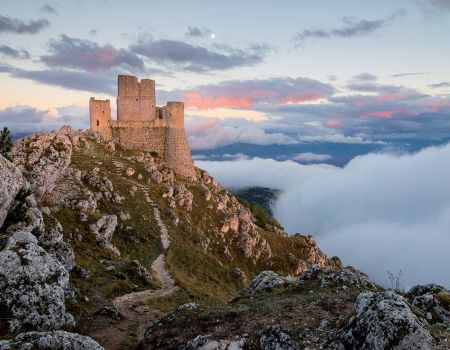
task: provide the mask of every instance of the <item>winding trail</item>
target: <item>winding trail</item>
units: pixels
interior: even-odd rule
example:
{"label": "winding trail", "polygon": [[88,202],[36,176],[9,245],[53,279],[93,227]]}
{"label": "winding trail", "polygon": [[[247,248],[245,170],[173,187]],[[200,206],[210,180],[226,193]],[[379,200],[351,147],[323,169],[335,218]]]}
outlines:
{"label": "winding trail", "polygon": [[164,296],[172,293],[179,288],[175,286],[175,282],[167,269],[165,262],[165,253],[170,244],[170,239],[167,228],[161,218],[159,209],[151,199],[147,191],[143,188],[146,199],[153,207],[154,215],[160,229],[160,234],[162,243],[163,251],[155,260],[151,266],[161,283],[161,288],[154,290],[148,290],[126,294],[114,299],[113,304],[120,313],[125,317],[130,319],[134,319],[145,311],[145,306],[140,304],[147,300]]}
{"label": "winding trail", "polygon": [[[94,334],[96,339],[107,349],[111,349],[116,348],[118,344],[122,344],[129,339],[130,332],[135,326],[135,340],[140,340],[143,338],[146,328],[155,320],[164,314],[162,312],[146,305],[146,301],[168,295],[172,293],[178,289],[174,281],[167,268],[165,261],[165,254],[170,245],[170,238],[168,230],[161,218],[160,212],[158,207],[151,198],[149,188],[130,179],[123,177],[129,182],[135,185],[144,193],[146,202],[153,208],[154,216],[159,228],[163,251],[154,261],[151,266],[155,272],[161,284],[159,289],[153,289],[130,293],[118,297],[113,300],[113,305],[123,317],[122,319],[113,321],[109,326],[97,328]],[[113,161],[117,175],[123,175],[123,164],[117,161]]]}

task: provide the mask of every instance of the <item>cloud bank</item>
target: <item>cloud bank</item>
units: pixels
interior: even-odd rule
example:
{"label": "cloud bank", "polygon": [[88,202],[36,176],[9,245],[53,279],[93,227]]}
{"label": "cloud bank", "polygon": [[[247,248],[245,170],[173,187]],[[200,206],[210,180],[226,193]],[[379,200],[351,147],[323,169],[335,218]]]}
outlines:
{"label": "cloud bank", "polygon": [[378,283],[387,284],[386,270],[397,272],[401,269],[405,274],[402,280],[403,287],[432,282],[450,286],[450,277],[448,273],[450,237],[450,186],[448,180],[450,176],[450,144],[439,148],[428,148],[414,155],[371,154],[355,158],[344,169],[326,165],[301,165],[291,161],[279,162],[269,159],[238,160],[231,162],[219,162],[197,161],[197,165],[209,171],[227,187],[266,186],[280,188],[283,192],[275,206],[275,215],[290,233],[299,232],[315,235],[321,247],[330,255],[336,255],[342,258],[345,264],[351,264],[368,273]]}
{"label": "cloud bank", "polygon": [[27,22],[14,18],[6,16],[0,15],[0,33],[4,33],[27,34],[36,34],[50,25],[50,23],[47,19],[43,19],[35,20]]}
{"label": "cloud bank", "polygon": [[401,10],[397,11],[389,17],[375,20],[358,19],[350,17],[344,17],[342,20],[342,26],[332,29],[307,29],[297,34],[294,38],[301,47],[307,39],[321,39],[342,38],[346,38],[370,35],[390,24],[399,18],[404,16],[405,12]]}

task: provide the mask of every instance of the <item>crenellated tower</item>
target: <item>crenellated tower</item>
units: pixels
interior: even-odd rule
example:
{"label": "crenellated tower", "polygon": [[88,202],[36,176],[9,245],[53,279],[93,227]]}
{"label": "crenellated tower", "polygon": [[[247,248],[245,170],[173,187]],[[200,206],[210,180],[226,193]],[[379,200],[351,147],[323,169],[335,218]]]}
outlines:
{"label": "crenellated tower", "polygon": [[119,75],[118,80],[117,115],[117,120],[111,120],[110,100],[100,100],[90,99],[90,114],[91,130],[98,132],[107,140],[112,140],[127,149],[156,152],[177,174],[188,178],[195,179],[196,175],[184,126],[184,102],[168,102],[166,106],[156,107],[155,81],[148,79],[138,80],[135,76]]}

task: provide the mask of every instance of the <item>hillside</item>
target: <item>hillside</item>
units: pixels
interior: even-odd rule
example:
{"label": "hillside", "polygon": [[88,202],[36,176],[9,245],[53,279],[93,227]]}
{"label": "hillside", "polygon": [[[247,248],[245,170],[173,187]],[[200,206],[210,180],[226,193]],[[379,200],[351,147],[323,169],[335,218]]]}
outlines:
{"label": "hillside", "polygon": [[[185,303],[194,302],[206,307],[222,305],[236,297],[254,276],[265,270],[272,270],[282,275],[298,275],[316,264],[323,266],[338,264],[336,259],[330,260],[319,250],[311,236],[288,236],[272,222],[261,222],[227,190],[204,171],[196,169],[197,181],[192,181],[178,176],[155,154],[127,151],[90,132],[75,131],[64,126],[59,132],[43,132],[32,135],[16,142],[12,153],[14,165],[2,158],[1,169],[6,187],[6,200],[2,202],[2,259],[10,261],[0,269],[2,291],[7,288],[0,301],[1,308],[8,316],[1,319],[1,337],[7,339],[27,330],[49,331],[56,329],[68,329],[90,336],[109,349],[129,348],[136,344],[145,329],[156,317]],[[24,280],[32,281],[26,291],[19,291]],[[28,187],[32,193],[19,193]],[[23,254],[32,256],[29,264]],[[24,296],[33,302],[24,304]],[[11,215],[19,210],[22,215]]]}

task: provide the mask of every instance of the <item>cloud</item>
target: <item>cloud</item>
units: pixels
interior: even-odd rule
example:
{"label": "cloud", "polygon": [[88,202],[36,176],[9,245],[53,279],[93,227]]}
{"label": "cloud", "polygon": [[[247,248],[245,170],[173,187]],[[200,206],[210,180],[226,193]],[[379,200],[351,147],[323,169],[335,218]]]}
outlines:
{"label": "cloud", "polygon": [[386,144],[382,141],[373,141],[366,139],[362,136],[359,135],[355,136],[347,136],[342,134],[336,133],[330,133],[332,134],[316,135],[299,135],[298,139],[302,142],[311,142],[320,143],[324,142],[329,143],[335,143],[356,144]]}
{"label": "cloud", "polygon": [[450,1],[448,0],[415,0],[415,2],[419,4],[428,16],[429,15],[437,15],[435,14],[441,15],[446,12],[450,12]]}
{"label": "cloud", "polygon": [[275,215],[290,233],[298,232],[315,235],[319,244],[330,256],[337,255],[347,264],[353,265],[366,272],[378,283],[387,284],[386,270],[397,272],[401,269],[406,274],[402,279],[403,287],[432,282],[450,287],[450,276],[446,268],[450,265],[448,250],[450,244],[450,187],[448,181],[450,174],[450,145],[438,148],[430,148],[413,155],[372,154],[355,158],[344,169],[326,165],[303,165],[289,161],[279,162],[268,159],[257,159],[228,162],[197,162],[197,166],[207,170],[227,187],[266,186],[281,189],[282,193],[274,208]]}
{"label": "cloud", "polygon": [[41,6],[40,10],[44,13],[57,15],[58,13],[55,6],[53,6],[49,4],[45,4]]}
{"label": "cloud", "polygon": [[218,119],[211,118],[202,120],[188,120],[186,129],[190,145],[193,150],[207,149],[211,149],[236,143],[244,143],[258,145],[283,144],[295,144],[299,142],[296,139],[281,133],[268,133],[264,130],[249,124],[238,126],[231,126],[222,124]]}
{"label": "cloud", "polygon": [[440,83],[439,83],[428,85],[432,88],[449,88],[450,86],[450,82],[442,82]]}
{"label": "cloud", "polygon": [[50,22],[46,19],[42,19],[26,22],[22,21],[18,19],[0,15],[0,33],[4,33],[27,34],[36,34],[50,25]]}
{"label": "cloud", "polygon": [[113,68],[118,68],[130,71],[144,71],[144,64],[143,60],[133,53],[124,49],[115,49],[112,45],[108,44],[102,46],[92,41],[75,38],[62,34],[58,40],[52,40],[50,43],[50,50],[51,54],[42,56],[40,60],[50,67],[57,67],[72,68],[89,72],[97,72],[109,70]]}
{"label": "cloud", "polygon": [[307,29],[300,32],[295,35],[294,40],[297,41],[299,46],[302,46],[307,40],[312,39],[346,38],[370,35],[391,24],[399,18],[404,16],[405,14],[404,10],[399,10],[387,18],[374,20],[357,19],[350,17],[344,17],[342,20],[343,23],[341,27],[327,30],[323,29]]}
{"label": "cloud", "polygon": [[89,73],[55,69],[51,70],[32,70],[28,71],[10,66],[0,66],[0,72],[9,74],[13,77],[30,80],[40,83],[61,87],[74,90],[97,92],[104,93],[112,95],[116,94],[116,76],[97,76]]}
{"label": "cloud", "polygon": [[7,56],[11,58],[20,59],[26,59],[30,58],[30,56],[29,52],[24,49],[19,49],[21,50],[11,48],[10,46],[4,45],[0,45],[0,54]]}
{"label": "cloud", "polygon": [[342,121],[337,119],[330,119],[325,122],[324,125],[329,128],[339,128],[343,126]]}
{"label": "cloud", "polygon": [[391,75],[392,78],[395,78],[409,76],[413,76],[429,74],[428,72],[410,72],[408,73],[399,73]]}
{"label": "cloud", "polygon": [[202,28],[189,26],[187,28],[186,36],[191,37],[198,37],[196,38],[206,37],[210,35],[212,33],[210,29],[206,28]]}
{"label": "cloud", "polygon": [[263,61],[270,49],[267,45],[253,45],[245,49],[234,48],[227,46],[217,46],[213,49],[194,45],[180,41],[164,39],[156,40],[145,38],[141,38],[138,42],[130,47],[133,52],[146,57],[153,62],[176,69],[197,72],[201,72],[215,70],[226,70],[243,66],[253,66]]}
{"label": "cloud", "polygon": [[369,82],[372,82],[377,80],[377,78],[376,76],[369,73],[363,73],[353,76],[353,80]]}
{"label": "cloud", "polygon": [[13,135],[19,135],[28,134],[39,131],[46,130],[58,129],[63,125],[69,124],[75,128],[86,128],[88,125],[88,111],[84,108],[73,106],[62,107],[55,110],[42,110],[34,108],[30,106],[15,106],[0,110],[0,125],[8,127]]}
{"label": "cloud", "polygon": [[299,153],[292,157],[292,160],[304,163],[321,162],[332,159],[332,156],[328,154],[322,154],[307,152],[303,153]]}
{"label": "cloud", "polygon": [[185,90],[172,92],[172,94],[185,101],[187,106],[199,109],[230,108],[248,108],[257,107],[257,105],[271,105],[297,103],[312,102],[318,101],[332,95],[336,91],[331,85],[323,83],[313,79],[298,77],[300,78],[278,77],[280,78],[243,80],[234,80],[226,81],[216,84],[211,84],[199,86],[192,90]]}

